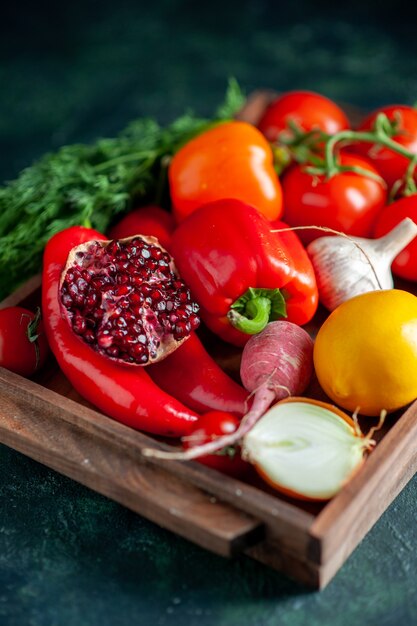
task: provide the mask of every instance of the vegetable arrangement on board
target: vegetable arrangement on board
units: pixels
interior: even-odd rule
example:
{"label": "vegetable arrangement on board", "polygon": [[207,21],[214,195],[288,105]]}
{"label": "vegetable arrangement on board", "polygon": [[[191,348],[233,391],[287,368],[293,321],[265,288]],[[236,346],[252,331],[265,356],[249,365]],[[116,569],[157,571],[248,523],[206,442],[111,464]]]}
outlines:
{"label": "vegetable arrangement on board", "polygon": [[[164,130],[148,119],[135,122],[116,139],[101,140],[92,146],[69,146],[31,166],[0,192],[0,278],[4,292],[30,272],[37,271],[43,247],[42,326],[38,316],[22,310],[0,310],[0,364],[26,376],[34,375],[47,356],[46,338],[61,369],[79,394],[109,416],[129,426],[158,435],[182,439],[182,447],[167,451],[144,449],[144,456],[198,461],[230,475],[253,480],[252,466],[269,485],[290,497],[318,501],[332,498],[361,466],[374,446],[373,434],[388,414],[417,399],[417,296],[394,287],[392,273],[417,283],[417,190],[414,173],[417,162],[417,113],[404,105],[380,108],[353,131],[343,110],[323,96],[309,92],[291,92],[273,100],[256,126],[232,119],[244,102],[237,84],[231,80],[226,101],[213,121],[185,116]],[[241,347],[240,381],[231,378],[206,351],[214,340]],[[311,321],[320,303],[332,312],[313,339],[303,327]],[[310,397],[314,372],[326,398],[338,406]],[[377,417],[362,434],[356,415]],[[37,242],[23,263],[22,251],[34,236]],[[19,343],[19,359],[11,358],[11,336]]]}

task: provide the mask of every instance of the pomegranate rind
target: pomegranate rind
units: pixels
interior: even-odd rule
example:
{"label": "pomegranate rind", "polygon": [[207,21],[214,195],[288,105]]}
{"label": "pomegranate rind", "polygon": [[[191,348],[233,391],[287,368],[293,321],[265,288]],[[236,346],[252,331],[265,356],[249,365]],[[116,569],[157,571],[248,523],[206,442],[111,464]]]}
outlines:
{"label": "pomegranate rind", "polygon": [[[127,244],[135,239],[139,238],[147,244],[158,247],[163,254],[167,254],[170,257],[169,268],[175,279],[182,281],[173,259],[167,250],[162,246],[157,238],[152,236],[138,234],[133,236],[116,240],[111,239],[107,240],[93,240],[85,242],[71,249],[68,255],[66,263],[61,273],[59,284],[60,306],[63,316],[67,321],[70,327],[72,327],[72,315],[68,309],[61,301],[61,293],[68,271],[79,266],[79,253],[85,254],[93,245],[103,249],[107,248],[114,240],[121,244]],[[114,357],[102,351],[95,345],[90,345],[91,349],[101,354],[105,357],[118,364],[128,367],[143,367],[163,360],[178,348],[189,338],[191,331],[187,335],[182,338],[175,338],[172,333],[165,332],[159,346],[156,350],[156,356],[153,356],[149,351],[148,360],[144,363],[128,361],[122,358]],[[81,336],[74,332],[74,336],[79,340],[86,343]],[[133,289],[129,295],[135,291]]]}

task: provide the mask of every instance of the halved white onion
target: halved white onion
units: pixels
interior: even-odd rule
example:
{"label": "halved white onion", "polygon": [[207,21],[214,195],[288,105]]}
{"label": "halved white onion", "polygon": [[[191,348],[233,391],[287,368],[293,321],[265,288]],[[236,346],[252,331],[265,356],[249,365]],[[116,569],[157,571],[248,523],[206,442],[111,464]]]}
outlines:
{"label": "halved white onion", "polygon": [[276,404],[265,414],[245,437],[243,443],[243,454],[266,480],[279,490],[298,498],[317,500],[327,500],[335,495],[349,478],[363,463],[365,452],[375,444],[367,437],[362,436],[348,416],[344,419],[335,407],[302,399],[297,400],[291,399]]}

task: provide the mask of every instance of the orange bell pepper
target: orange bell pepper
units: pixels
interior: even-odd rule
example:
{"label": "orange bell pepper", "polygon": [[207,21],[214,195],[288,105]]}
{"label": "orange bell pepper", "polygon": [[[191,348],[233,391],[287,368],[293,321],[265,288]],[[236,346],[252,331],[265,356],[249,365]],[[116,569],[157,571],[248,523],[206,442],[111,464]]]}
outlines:
{"label": "orange bell pepper", "polygon": [[232,121],[219,124],[197,136],[180,149],[173,158],[169,170],[169,180],[174,216],[179,223],[200,206],[207,203],[226,198],[238,199],[254,207],[269,220],[278,219],[282,214],[282,194],[280,182],[274,168],[272,149],[267,141],[255,127],[245,122]]}

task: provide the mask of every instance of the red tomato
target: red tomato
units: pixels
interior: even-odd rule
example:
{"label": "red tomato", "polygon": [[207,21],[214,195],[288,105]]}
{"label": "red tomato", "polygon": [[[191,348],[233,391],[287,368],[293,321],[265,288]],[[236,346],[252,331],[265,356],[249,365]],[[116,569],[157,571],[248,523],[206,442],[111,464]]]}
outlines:
{"label": "red tomato", "polygon": [[150,205],[150,206],[141,207],[133,210],[124,216],[116,225],[112,227],[109,233],[109,237],[113,239],[120,239],[133,236],[139,234],[156,237],[165,248],[169,249],[171,235],[175,227],[174,217],[171,214],[159,207]]}
{"label": "red tomato", "polygon": [[[325,176],[313,176],[305,172],[305,166],[295,164],[284,176],[282,181],[285,207],[284,220],[292,226],[303,226],[312,225],[328,227],[353,236],[370,237],[373,229],[376,218],[386,203],[387,193],[383,184],[366,176],[351,172],[341,172],[326,181]],[[355,155],[343,154],[339,157],[342,166],[358,166],[376,174],[376,171],[368,161]],[[319,231],[296,231],[302,241],[307,244],[317,238],[326,234]]]}
{"label": "red tomato", "polygon": [[271,103],[258,124],[259,129],[269,141],[276,141],[279,133],[287,129],[289,121],[292,121],[305,131],[320,130],[328,134],[332,135],[349,127],[349,123],[345,114],[335,103],[322,95],[307,91],[294,91],[283,94]]}
{"label": "red tomato", "polygon": [[[417,194],[400,199],[385,207],[378,217],[375,229],[375,236],[378,237],[382,236],[393,229],[396,225],[406,217],[411,218],[417,225]],[[414,239],[396,258],[392,266],[393,272],[398,276],[404,279],[417,282],[417,239]]]}
{"label": "red tomato", "polygon": [[[209,442],[219,436],[233,433],[237,428],[239,424],[239,420],[230,413],[219,411],[212,411],[203,415],[196,423],[188,436],[183,441],[186,449]],[[240,455],[240,448],[233,448],[230,455],[228,452],[202,456],[197,459],[201,463],[226,474],[238,478],[247,474],[251,467],[250,464],[243,461]]]}
{"label": "red tomato", "polygon": [[[382,112],[391,120],[399,119],[399,132],[393,139],[412,153],[417,155],[417,110],[409,106],[401,105],[392,105],[378,109],[367,117],[361,125],[359,130],[369,130],[373,125],[378,114]],[[395,181],[403,177],[410,161],[405,157],[396,153],[389,149],[384,147],[378,147],[369,143],[363,142],[354,145],[353,150],[358,153],[367,156],[372,162],[390,187],[394,184]]]}
{"label": "red tomato", "polygon": [[32,376],[44,363],[48,353],[48,346],[42,323],[35,320],[35,314],[25,308],[19,307],[10,307],[0,310],[0,366],[1,366],[23,376]]}

